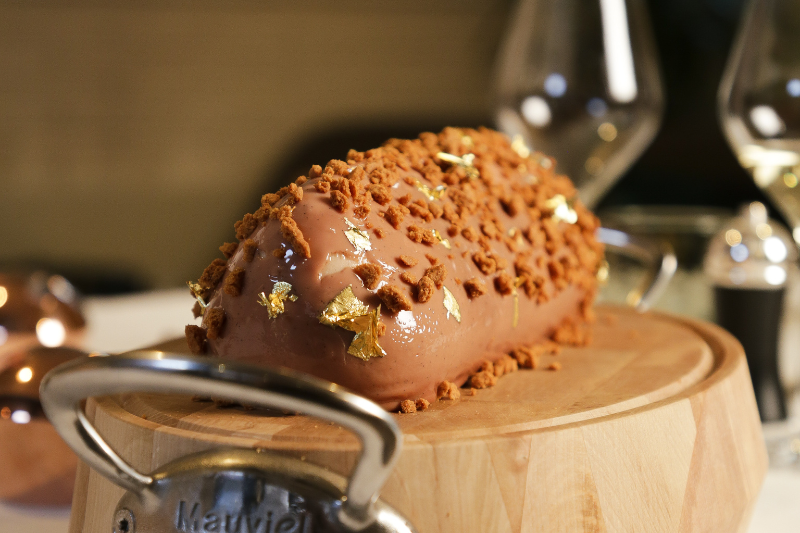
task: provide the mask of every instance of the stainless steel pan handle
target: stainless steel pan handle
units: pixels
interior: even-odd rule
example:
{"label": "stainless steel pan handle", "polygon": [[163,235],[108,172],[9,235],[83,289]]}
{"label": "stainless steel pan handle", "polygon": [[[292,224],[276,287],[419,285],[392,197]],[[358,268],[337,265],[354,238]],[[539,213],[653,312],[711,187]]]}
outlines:
{"label": "stainless steel pan handle", "polygon": [[45,376],[41,385],[41,402],[46,415],[64,439],[85,462],[113,482],[129,490],[140,492],[154,482],[151,477],[138,471],[122,459],[105,441],[88,420],[81,406],[82,400],[89,397],[132,392],[164,393],[194,395],[201,391],[204,396],[234,401],[247,405],[288,410],[334,422],[354,432],[361,440],[362,448],[359,460],[351,474],[342,508],[343,519],[354,525],[367,523],[371,516],[371,507],[400,454],[402,435],[392,416],[375,403],[349,392],[334,384],[286,370],[269,369],[212,358],[203,358],[157,351],[139,351],[116,356],[102,357],[86,357],[63,364]]}

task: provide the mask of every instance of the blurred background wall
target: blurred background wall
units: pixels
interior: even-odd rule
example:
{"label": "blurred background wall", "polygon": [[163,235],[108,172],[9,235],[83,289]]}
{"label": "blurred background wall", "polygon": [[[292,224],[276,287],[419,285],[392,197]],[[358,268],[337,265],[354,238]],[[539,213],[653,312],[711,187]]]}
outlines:
{"label": "blurred background wall", "polygon": [[[222,242],[233,239],[233,223],[258,205],[260,196],[305,172],[310,164],[345,155],[347,148],[368,149],[390,136],[406,136],[448,125],[492,125],[491,88],[493,61],[513,3],[509,0],[470,0],[379,2],[367,0],[227,0],[99,2],[11,1],[0,2],[0,266],[41,265],[65,273],[90,292],[179,285],[198,276]],[[604,207],[633,203],[677,203],[733,207],[742,201],[763,198],[728,150],[714,116],[716,90],[741,7],[741,0],[653,0],[649,1],[666,85],[667,109],[661,133],[646,154],[607,197]]]}

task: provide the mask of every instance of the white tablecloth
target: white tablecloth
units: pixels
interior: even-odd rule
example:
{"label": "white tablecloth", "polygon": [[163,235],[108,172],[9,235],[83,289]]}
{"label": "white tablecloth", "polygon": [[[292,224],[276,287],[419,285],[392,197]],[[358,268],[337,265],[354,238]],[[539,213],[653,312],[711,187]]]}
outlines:
{"label": "white tablecloth", "polygon": [[[118,352],[137,348],[182,335],[185,324],[196,323],[191,313],[192,300],[186,288],[120,297],[86,299],[84,310],[89,326],[85,343],[86,349],[109,352]],[[800,533],[800,469],[789,470],[769,470],[759,497],[748,533]],[[48,508],[15,506],[0,503],[0,533],[64,533],[68,530],[69,510],[65,508]]]}

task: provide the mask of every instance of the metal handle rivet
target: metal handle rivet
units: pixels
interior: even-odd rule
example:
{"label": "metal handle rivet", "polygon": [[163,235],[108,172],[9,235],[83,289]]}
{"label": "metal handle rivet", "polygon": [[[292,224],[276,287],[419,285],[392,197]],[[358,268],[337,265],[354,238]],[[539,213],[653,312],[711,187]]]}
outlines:
{"label": "metal handle rivet", "polygon": [[129,510],[124,508],[118,510],[114,518],[114,526],[113,533],[135,533],[135,519],[133,513]]}

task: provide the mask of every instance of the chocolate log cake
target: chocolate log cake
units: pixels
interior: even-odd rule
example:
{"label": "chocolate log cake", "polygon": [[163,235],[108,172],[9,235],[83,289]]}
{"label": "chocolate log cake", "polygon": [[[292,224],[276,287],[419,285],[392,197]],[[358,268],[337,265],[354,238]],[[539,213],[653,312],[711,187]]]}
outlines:
{"label": "chocolate log cake", "polygon": [[191,351],[259,364],[288,367],[338,383],[387,407],[408,412],[424,408],[438,398],[457,398],[461,385],[473,389],[494,385],[497,377],[520,368],[536,368],[539,354],[558,350],[560,344],[586,344],[603,250],[595,237],[598,219],[581,204],[569,179],[554,172],[554,161],[492,130],[448,128],[438,134],[424,133],[416,140],[389,139],[382,147],[362,152],[351,150],[345,159],[318,166],[274,194],[263,195],[260,208],[235,224],[236,241],[219,247],[225,258],[215,259],[190,288],[198,300],[194,314],[202,316],[201,326],[186,326]]}

